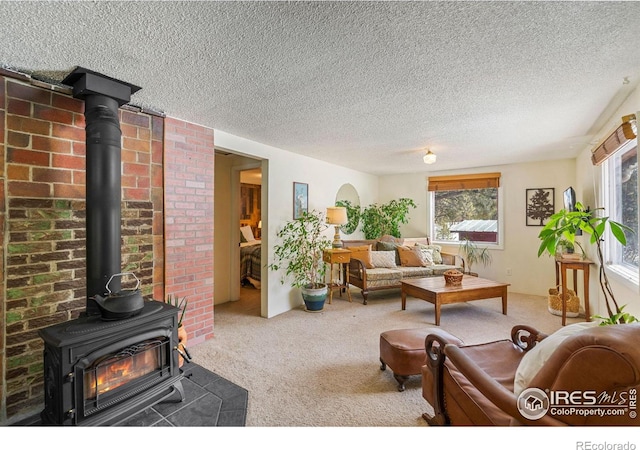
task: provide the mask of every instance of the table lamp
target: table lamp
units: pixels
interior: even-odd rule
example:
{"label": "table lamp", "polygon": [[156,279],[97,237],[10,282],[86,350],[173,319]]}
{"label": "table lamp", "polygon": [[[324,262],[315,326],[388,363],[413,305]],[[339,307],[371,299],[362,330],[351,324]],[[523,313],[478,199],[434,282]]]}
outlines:
{"label": "table lamp", "polygon": [[334,239],[332,243],[332,248],[342,248],[342,243],[340,237],[339,230],[340,226],[348,223],[347,211],[345,207],[327,207],[326,217],[326,221],[328,224],[335,225],[335,232]]}

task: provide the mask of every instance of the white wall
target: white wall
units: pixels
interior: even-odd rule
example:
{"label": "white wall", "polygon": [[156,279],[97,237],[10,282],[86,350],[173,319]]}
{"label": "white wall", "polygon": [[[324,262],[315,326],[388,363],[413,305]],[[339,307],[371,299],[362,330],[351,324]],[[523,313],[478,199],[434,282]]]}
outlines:
{"label": "white wall", "polygon": [[[542,227],[526,226],[525,208],[526,204],[526,189],[539,188],[555,188],[555,210],[562,209],[562,191],[575,183],[575,159],[563,159],[554,161],[486,167],[460,172],[426,172],[417,174],[384,176],[380,179],[380,201],[385,202],[394,198],[409,197],[414,199],[418,206],[410,215],[410,223],[401,227],[402,237],[413,237],[426,236],[428,227],[428,193],[426,189],[428,176],[468,173],[500,172],[504,204],[502,210],[504,218],[504,247],[499,250],[491,250],[492,264],[486,268],[479,264],[473,266],[473,270],[481,276],[511,284],[510,291],[546,296],[549,288],[555,285],[555,273],[553,260],[546,256],[537,257],[539,242],[537,236]],[[443,250],[452,253],[458,253],[458,247],[454,246],[444,246]],[[506,275],[509,268],[512,275]]]}
{"label": "white wall", "polygon": [[[264,160],[263,168],[262,237],[263,247],[262,262],[267,264],[273,261],[273,246],[276,240],[276,234],[282,225],[293,218],[293,182],[300,182],[309,184],[309,209],[324,210],[328,206],[334,205],[336,194],[344,183],[351,183],[358,192],[362,206],[378,201],[378,177],[324,162],[232,135],[222,131],[214,130],[214,140],[216,148],[221,148]],[[280,282],[281,273],[274,272],[264,269],[262,279],[262,295],[266,308],[263,308],[263,316],[272,317],[302,305],[302,301],[299,290],[293,289],[288,285]],[[328,228],[326,233],[329,238],[333,238],[333,229]]]}
{"label": "white wall", "polygon": [[[621,125],[621,117],[635,113],[636,117],[640,118],[640,87],[637,87],[614,113],[610,117],[602,128],[593,139],[599,143],[584,149],[577,159],[576,165],[577,175],[577,182],[576,195],[578,200],[591,207],[602,207],[601,166],[593,166],[591,162],[591,150],[604,140],[617,128]],[[610,271],[607,271],[608,278],[619,306],[627,305],[624,310],[640,318],[640,293],[638,287],[623,279]],[[594,264],[590,273],[590,290],[591,296],[590,307],[594,314],[607,315],[606,307],[599,283],[597,269]],[[586,250],[591,260],[598,261],[594,249],[596,247],[592,246]]]}

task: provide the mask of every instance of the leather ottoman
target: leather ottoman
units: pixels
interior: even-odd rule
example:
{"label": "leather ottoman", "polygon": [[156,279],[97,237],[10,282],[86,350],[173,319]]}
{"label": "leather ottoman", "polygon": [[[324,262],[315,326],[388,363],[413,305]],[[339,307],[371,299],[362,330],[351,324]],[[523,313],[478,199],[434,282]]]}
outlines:
{"label": "leather ottoman", "polygon": [[397,389],[401,392],[405,390],[405,383],[410,376],[415,375],[421,375],[422,366],[426,364],[426,359],[425,340],[427,336],[432,330],[431,328],[421,328],[419,329],[403,329],[386,331],[380,334],[380,354],[381,370],[385,370],[387,365],[393,371],[393,375],[399,385]]}

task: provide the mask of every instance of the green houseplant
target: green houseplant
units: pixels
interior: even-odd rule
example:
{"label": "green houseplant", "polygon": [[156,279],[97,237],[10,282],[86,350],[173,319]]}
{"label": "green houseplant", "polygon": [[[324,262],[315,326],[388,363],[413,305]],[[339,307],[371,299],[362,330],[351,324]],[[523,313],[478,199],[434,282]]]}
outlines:
{"label": "green houseplant", "polygon": [[595,245],[599,268],[599,282],[605,301],[608,317],[594,316],[602,320],[601,325],[612,324],[620,324],[638,321],[635,317],[623,311],[625,305],[619,306],[613,292],[606,273],[603,249],[605,235],[608,230],[620,244],[626,245],[625,231],[634,232],[630,228],[605,216],[597,216],[595,211],[602,211],[603,207],[592,211],[585,207],[578,201],[575,206],[575,211],[568,211],[564,209],[552,215],[540,232],[538,237],[541,241],[538,251],[538,257],[547,252],[551,255],[555,255],[559,247],[565,240],[572,244],[576,242],[575,237],[579,230],[590,236],[590,243]]}
{"label": "green houseplant", "polygon": [[281,242],[274,246],[274,262],[269,265],[270,269],[276,271],[284,268],[284,274],[281,280],[283,284],[288,278],[292,287],[301,289],[306,308],[310,311],[317,311],[323,309],[327,294],[327,285],[325,281],[326,266],[323,260],[323,250],[331,247],[331,240],[323,233],[328,227],[323,213],[314,210],[305,213],[299,218],[288,222],[276,233]]}
{"label": "green houseplant", "polygon": [[460,246],[460,249],[463,253],[465,257],[465,266],[468,266],[466,273],[468,274],[472,274],[472,266],[476,263],[482,263],[485,267],[492,263],[492,256],[487,247],[481,248],[473,241],[466,238]]}
{"label": "green houseplant", "polygon": [[408,223],[408,216],[410,209],[417,207],[414,201],[409,198],[401,198],[397,200],[392,200],[384,204],[372,204],[363,209],[361,215],[362,229],[366,239],[375,239],[385,235],[390,235],[399,238],[400,234],[399,225]]}

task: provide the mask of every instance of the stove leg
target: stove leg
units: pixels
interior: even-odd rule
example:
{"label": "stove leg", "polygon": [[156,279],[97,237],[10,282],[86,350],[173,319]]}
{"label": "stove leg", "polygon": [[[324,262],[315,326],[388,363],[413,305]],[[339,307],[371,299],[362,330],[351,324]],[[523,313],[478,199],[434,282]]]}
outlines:
{"label": "stove leg", "polygon": [[174,403],[179,403],[185,400],[185,396],[184,389],[182,385],[181,380],[179,380],[171,387],[173,388],[172,392],[163,399],[158,403],[163,403],[167,402]]}

